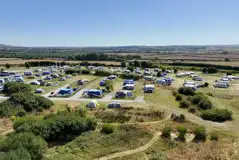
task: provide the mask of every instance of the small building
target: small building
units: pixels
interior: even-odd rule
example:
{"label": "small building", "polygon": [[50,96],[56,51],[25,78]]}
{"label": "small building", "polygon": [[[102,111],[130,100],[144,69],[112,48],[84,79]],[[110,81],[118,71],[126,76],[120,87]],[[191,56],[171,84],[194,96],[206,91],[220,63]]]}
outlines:
{"label": "small building", "polygon": [[153,93],[155,89],[155,86],[152,84],[148,84],[144,86],[144,92],[147,93]]}

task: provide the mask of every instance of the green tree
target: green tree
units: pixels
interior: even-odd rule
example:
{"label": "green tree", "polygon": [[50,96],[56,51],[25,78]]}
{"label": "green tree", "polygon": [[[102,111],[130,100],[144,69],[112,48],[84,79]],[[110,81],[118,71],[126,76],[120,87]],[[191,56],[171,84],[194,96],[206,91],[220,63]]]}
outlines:
{"label": "green tree", "polygon": [[[47,144],[41,137],[33,135],[32,133],[17,133],[19,134],[14,134],[9,136],[4,142],[3,146],[4,150],[9,151],[10,151],[10,155],[7,154],[7,157],[16,156],[20,157],[19,160],[23,155],[27,158],[30,154],[32,160],[38,160],[42,159],[43,155],[43,153],[47,148]],[[24,151],[20,149],[24,149],[26,151]],[[21,151],[23,153],[18,153]],[[29,154],[26,153],[28,152]]]}
{"label": "green tree", "polygon": [[5,66],[8,70],[10,67],[11,67],[9,63],[6,63]]}
{"label": "green tree", "polygon": [[3,160],[32,160],[30,153],[25,149],[23,148],[16,148],[18,149],[8,151],[8,153],[7,151],[3,157]]}
{"label": "green tree", "polygon": [[126,67],[126,62],[124,61],[122,62],[121,63],[121,67]]}
{"label": "green tree", "polygon": [[31,86],[28,84],[21,83],[15,82],[8,82],[10,83],[6,83],[5,82],[4,87],[3,93],[7,95],[8,96],[13,95],[11,94],[22,92],[20,93],[27,92],[31,92],[32,90]]}
{"label": "green tree", "polygon": [[136,67],[140,67],[140,62],[138,61],[134,61],[134,66]]}
{"label": "green tree", "polygon": [[28,70],[30,68],[30,64],[27,62],[26,61],[25,66]]}

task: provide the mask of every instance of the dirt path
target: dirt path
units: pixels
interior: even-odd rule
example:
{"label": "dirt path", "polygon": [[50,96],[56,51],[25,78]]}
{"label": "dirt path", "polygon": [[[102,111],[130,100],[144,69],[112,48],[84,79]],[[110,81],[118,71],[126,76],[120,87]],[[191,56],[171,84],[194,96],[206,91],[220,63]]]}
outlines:
{"label": "dirt path", "polygon": [[4,136],[12,132],[14,132],[14,129],[10,129],[0,134],[2,136]]}
{"label": "dirt path", "polygon": [[153,137],[150,141],[151,142],[149,142],[143,146],[139,147],[135,149],[125,151],[116,153],[103,157],[96,159],[94,160],[107,160],[119,157],[121,157],[134,154],[140,152],[141,152],[147,149],[153,145],[159,138],[161,134],[161,132],[156,132]]}

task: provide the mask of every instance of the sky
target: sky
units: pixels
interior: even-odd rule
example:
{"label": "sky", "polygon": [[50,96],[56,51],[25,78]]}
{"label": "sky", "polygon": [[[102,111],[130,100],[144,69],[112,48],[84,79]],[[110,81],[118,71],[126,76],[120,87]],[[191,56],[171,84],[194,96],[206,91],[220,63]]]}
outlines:
{"label": "sky", "polygon": [[239,0],[0,0],[0,44],[23,46],[117,46],[140,45],[210,45],[239,44]]}

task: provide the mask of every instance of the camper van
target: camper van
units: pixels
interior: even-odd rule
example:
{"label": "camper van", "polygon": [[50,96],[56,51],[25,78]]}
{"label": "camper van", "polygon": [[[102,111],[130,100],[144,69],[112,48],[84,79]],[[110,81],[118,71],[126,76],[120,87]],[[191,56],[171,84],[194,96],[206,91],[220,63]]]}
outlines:
{"label": "camper van", "polygon": [[228,88],[229,87],[228,83],[222,82],[215,82],[213,86],[216,88]]}
{"label": "camper van", "polygon": [[147,81],[154,81],[156,79],[154,77],[150,76],[144,76],[144,79]]}
{"label": "camper van", "polygon": [[134,90],[135,87],[134,84],[126,84],[123,86],[123,90]]}
{"label": "camper van", "polygon": [[193,80],[196,81],[203,81],[203,78],[201,77],[194,77]]}
{"label": "camper van", "polygon": [[130,84],[134,84],[134,80],[129,80],[131,79],[127,80],[124,80],[124,81],[123,85]]}
{"label": "camper van", "polygon": [[100,90],[92,89],[87,91],[87,96],[90,97],[101,97],[103,94],[104,93]]}
{"label": "camper van", "polygon": [[145,93],[153,93],[155,88],[156,87],[152,84],[147,84],[149,85],[145,85],[144,90]]}

